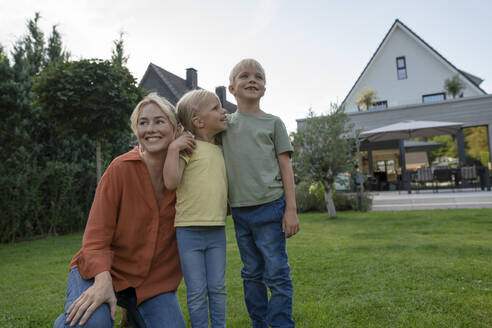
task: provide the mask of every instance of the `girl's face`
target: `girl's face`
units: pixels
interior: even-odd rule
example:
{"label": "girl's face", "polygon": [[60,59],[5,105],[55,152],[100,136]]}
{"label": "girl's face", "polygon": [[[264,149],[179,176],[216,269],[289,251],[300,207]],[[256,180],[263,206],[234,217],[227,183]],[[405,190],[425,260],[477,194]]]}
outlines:
{"label": "girl's face", "polygon": [[147,103],[142,108],[137,123],[137,136],[140,144],[145,151],[152,153],[166,151],[169,145],[174,139],[174,129],[161,109],[154,103]]}
{"label": "girl's face", "polygon": [[214,134],[221,132],[227,129],[226,111],[221,105],[219,100],[214,96],[210,96],[201,108],[198,115],[203,127]]}

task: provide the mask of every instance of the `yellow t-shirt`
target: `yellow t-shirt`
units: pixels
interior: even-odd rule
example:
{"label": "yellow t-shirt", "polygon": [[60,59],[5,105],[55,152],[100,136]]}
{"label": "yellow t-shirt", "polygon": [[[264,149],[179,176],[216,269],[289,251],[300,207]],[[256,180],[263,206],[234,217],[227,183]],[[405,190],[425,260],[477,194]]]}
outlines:
{"label": "yellow t-shirt", "polygon": [[190,158],[183,156],[181,157],[187,162],[180,183],[177,188],[176,195],[177,197],[176,206],[175,227],[194,226],[224,226],[227,213],[227,178],[225,165],[223,155],[221,149],[216,145],[198,140],[195,142],[197,146]]}

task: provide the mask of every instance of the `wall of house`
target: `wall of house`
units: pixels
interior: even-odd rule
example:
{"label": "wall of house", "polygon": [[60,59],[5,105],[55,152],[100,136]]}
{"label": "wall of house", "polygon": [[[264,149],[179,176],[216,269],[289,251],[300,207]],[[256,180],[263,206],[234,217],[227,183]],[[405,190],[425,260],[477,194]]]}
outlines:
{"label": "wall of house", "polygon": [[[371,64],[352,91],[345,103],[347,112],[359,112],[356,101],[360,94],[368,88],[376,92],[379,101],[387,100],[388,107],[422,103],[422,95],[444,92],[444,80],[458,74],[438,56],[431,51],[421,42],[412,35],[404,31],[398,25],[382,46],[379,53],[375,56]],[[407,71],[407,79],[398,80],[397,76],[396,57],[405,56]],[[484,94],[463,77],[466,87],[463,92],[463,97],[475,96]]]}

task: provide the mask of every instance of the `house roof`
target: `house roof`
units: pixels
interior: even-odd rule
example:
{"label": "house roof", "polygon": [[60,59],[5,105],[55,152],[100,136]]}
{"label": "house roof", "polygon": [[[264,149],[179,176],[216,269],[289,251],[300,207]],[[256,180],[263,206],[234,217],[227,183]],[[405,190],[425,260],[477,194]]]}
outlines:
{"label": "house roof", "polygon": [[[176,101],[180,99],[185,93],[192,90],[187,85],[186,79],[184,79],[152,63],[150,63],[144,75],[141,80],[140,85],[144,82],[149,73],[150,70],[154,71],[160,79],[167,87],[170,90],[171,94]],[[229,112],[233,112],[237,109],[236,105],[224,99],[222,106]],[[169,95],[163,94],[161,95],[165,97]],[[197,89],[204,89],[198,86]]]}
{"label": "house roof", "polygon": [[460,70],[449,61],[420,37],[408,27],[397,18],[385,36],[372,56],[362,72],[359,76],[354,84],[341,104],[344,104],[347,99],[355,88],[358,83],[364,75],[373,61],[376,56],[381,50],[386,42],[389,38],[393,31],[398,27],[423,44],[426,49],[437,56],[439,58],[446,64],[448,65],[459,75],[467,81],[468,81],[481,92],[484,94],[488,94],[478,86],[484,80],[464,71]]}

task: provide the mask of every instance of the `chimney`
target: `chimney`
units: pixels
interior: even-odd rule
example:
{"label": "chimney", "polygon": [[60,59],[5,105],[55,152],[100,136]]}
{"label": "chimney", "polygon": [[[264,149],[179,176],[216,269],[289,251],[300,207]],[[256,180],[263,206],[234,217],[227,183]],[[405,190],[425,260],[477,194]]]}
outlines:
{"label": "chimney", "polygon": [[226,90],[225,86],[218,86],[217,88],[216,86],[215,92],[219,99],[223,108],[224,104],[225,106],[226,96]]}
{"label": "chimney", "polygon": [[191,90],[197,89],[198,85],[197,80],[197,70],[193,68],[187,68],[186,71],[186,86]]}

